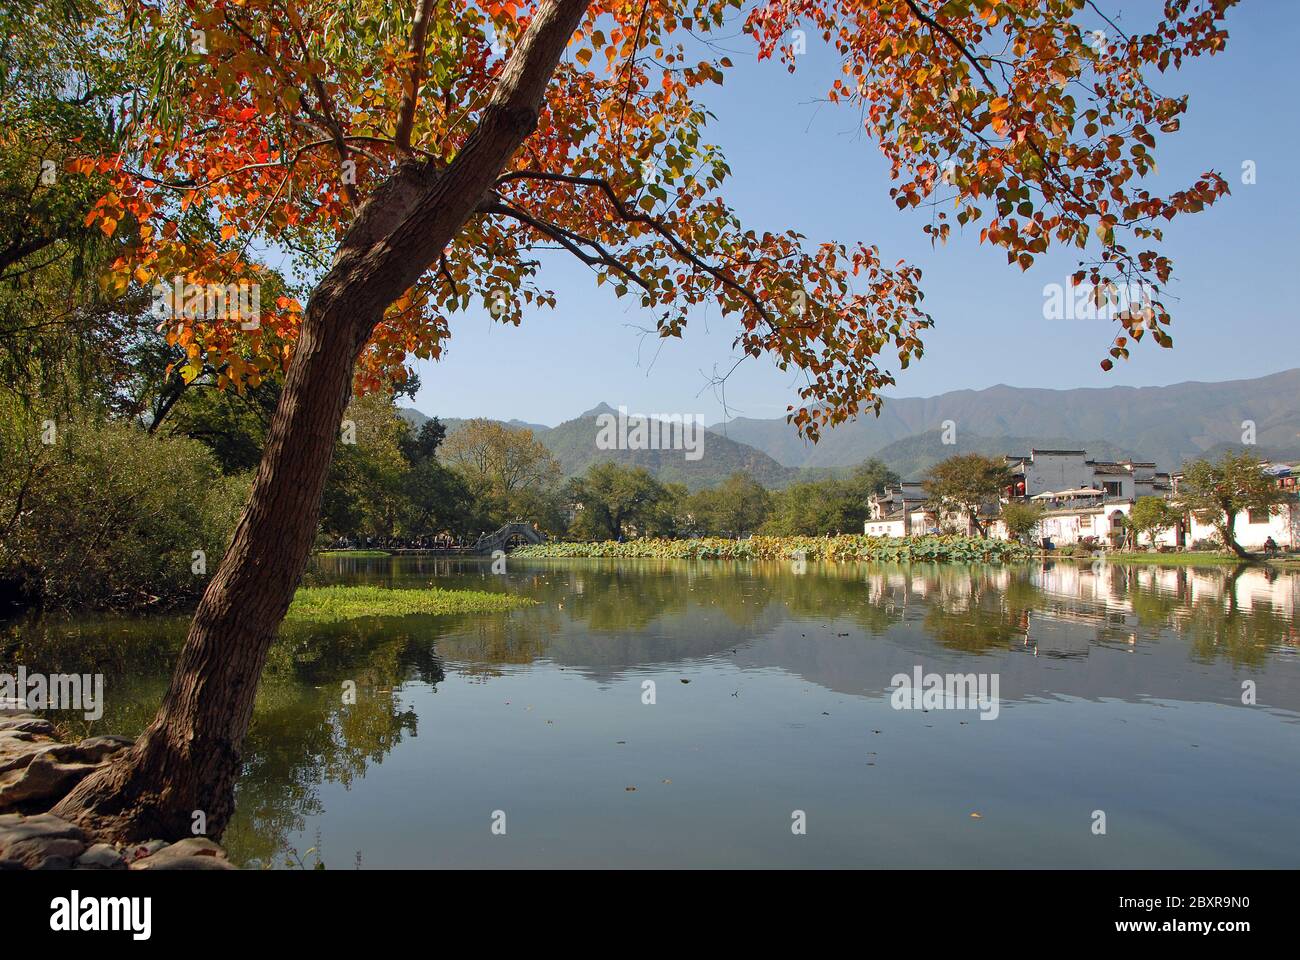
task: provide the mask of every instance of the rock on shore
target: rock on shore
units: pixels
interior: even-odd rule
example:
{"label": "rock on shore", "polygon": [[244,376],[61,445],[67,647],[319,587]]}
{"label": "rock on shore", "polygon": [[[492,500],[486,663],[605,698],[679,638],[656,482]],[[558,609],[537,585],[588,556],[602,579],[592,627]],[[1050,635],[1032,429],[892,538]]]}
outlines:
{"label": "rock on shore", "polygon": [[170,844],[160,840],[122,846],[94,842],[82,829],[47,812],[85,777],[134,743],[130,738],[115,736],[94,736],[73,744],[59,743],[52,724],[29,713],[0,717],[0,870],[47,869],[106,870],[143,869],[210,870],[235,869],[220,846],[203,837],[192,837]]}

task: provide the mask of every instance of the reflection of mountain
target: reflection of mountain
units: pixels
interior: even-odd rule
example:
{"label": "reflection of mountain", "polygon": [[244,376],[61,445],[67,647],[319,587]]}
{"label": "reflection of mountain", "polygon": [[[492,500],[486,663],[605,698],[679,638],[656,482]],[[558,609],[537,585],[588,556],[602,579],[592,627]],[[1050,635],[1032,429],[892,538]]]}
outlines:
{"label": "reflection of mountain", "polygon": [[[1300,664],[1278,653],[1300,647],[1296,629],[1297,577],[1264,573],[1109,565],[1099,569],[1072,563],[1015,568],[920,565],[885,567],[816,567],[799,577],[783,564],[723,565],[648,561],[639,565],[594,562],[541,563],[516,574],[518,584],[544,603],[544,609],[475,624],[441,638],[438,649],[454,670],[486,668],[475,654],[502,649],[510,655],[490,662],[520,664],[541,658],[603,682],[631,672],[714,658],[730,660],[745,669],[780,669],[843,694],[883,696],[893,675],[921,666],[941,672],[998,672],[1003,701],[1051,698],[1240,702],[1240,672],[1267,670],[1272,678],[1259,702],[1300,713]],[[532,635],[528,644],[508,639],[523,631]],[[500,636],[494,643],[482,644],[484,630]]]}
{"label": "reflection of mountain", "polygon": [[[511,682],[530,670],[565,669],[600,685],[638,676],[674,677],[676,671],[706,662],[734,666],[740,695],[755,672],[788,674],[846,697],[884,699],[895,673],[997,673],[1003,705],[1061,699],[1241,703],[1242,680],[1257,681],[1259,705],[1300,715],[1300,575],[1253,569],[1199,569],[1057,563],[1018,567],[812,565],[798,576],[785,564],[573,561],[511,562],[508,577],[492,576],[484,563],[406,558],[322,562],[315,576],[408,586],[428,584],[521,592],[540,601],[533,609],[481,616],[376,618],[326,625],[288,627],[274,646],[259,692],[234,819],[225,839],[236,860],[271,857],[322,809],[322,783],[354,784],[417,732],[418,685],[445,689],[444,674],[487,684]],[[20,663],[46,672],[105,672],[107,712],[93,727],[61,715],[74,733],[138,733],[155,711],[186,626],[182,619],[100,620],[11,623],[0,635],[0,669]],[[353,851],[330,849],[329,866],[344,865]],[[356,684],[356,703],[343,702],[343,682]]]}

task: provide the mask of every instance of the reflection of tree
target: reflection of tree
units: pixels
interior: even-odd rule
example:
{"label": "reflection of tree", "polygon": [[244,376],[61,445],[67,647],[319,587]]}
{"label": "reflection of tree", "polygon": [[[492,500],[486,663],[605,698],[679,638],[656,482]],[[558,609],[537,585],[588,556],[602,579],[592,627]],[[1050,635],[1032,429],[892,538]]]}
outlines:
{"label": "reflection of tree", "polygon": [[551,638],[559,627],[563,615],[553,607],[539,610],[530,610],[526,617],[502,614],[466,618],[464,625],[439,640],[439,649],[444,661],[456,661],[456,673],[487,678],[499,674],[503,665],[526,665],[545,655]]}
{"label": "reflection of tree", "polygon": [[[323,624],[286,624],[273,650],[259,691],[254,721],[245,745],[245,762],[238,786],[236,811],[224,839],[235,860],[270,859],[283,851],[289,835],[302,829],[307,817],[321,812],[316,790],[321,782],[352,783],[417,729],[416,713],[399,705],[396,690],[412,677],[434,685],[444,678],[442,665],[434,650],[434,639],[459,619],[417,616]],[[355,703],[344,703],[343,681],[356,683]]]}
{"label": "reflection of tree", "polygon": [[642,630],[660,618],[681,612],[689,604],[689,578],[684,570],[648,573],[639,563],[635,568],[583,570],[583,592],[569,597],[566,607],[569,619],[584,622],[593,630],[615,632]]}
{"label": "reflection of tree", "polygon": [[1247,567],[1239,566],[1224,576],[1224,598],[1207,598],[1182,607],[1175,618],[1177,627],[1190,640],[1194,658],[1209,662],[1223,658],[1235,665],[1258,666],[1266,662],[1270,654],[1283,644],[1296,644],[1300,639],[1293,621],[1269,603],[1256,598],[1248,609],[1242,609],[1239,599],[1239,582]]}
{"label": "reflection of tree", "polygon": [[[1257,580],[1258,572],[1164,570],[1109,564],[1100,578],[1089,568],[967,566],[951,564],[811,564],[799,575],[789,563],[714,564],[672,561],[512,563],[509,578],[486,576],[484,566],[420,558],[385,558],[371,562],[341,564],[335,578],[424,586],[435,572],[441,585],[510,590],[538,599],[539,606],[506,614],[373,618],[326,624],[287,624],[274,647],[259,691],[234,818],[224,838],[236,861],[273,858],[319,809],[321,782],[351,783],[417,730],[415,714],[394,693],[409,679],[438,685],[446,672],[486,680],[506,669],[544,658],[599,680],[635,670],[728,654],[755,639],[753,663],[780,666],[836,689],[860,691],[893,644],[982,655],[1024,642],[1035,610],[1042,615],[1033,637],[1077,657],[1098,646],[1131,645],[1138,630],[1162,640],[1175,630],[1197,659],[1258,666],[1280,645],[1299,643],[1290,611],[1262,598],[1286,593]],[[66,711],[56,716],[71,737],[106,732],[137,734],[151,719],[187,624],[179,619],[97,620],[31,620],[0,627],[0,671],[20,663],[40,672],[103,672],[106,676],[105,717],[94,724]],[[890,645],[825,635],[851,620],[873,635],[891,634]],[[357,703],[343,704],[341,682],[357,683]],[[353,852],[335,849],[327,859],[332,866]]]}
{"label": "reflection of tree", "polygon": [[151,721],[167,687],[167,674],[159,671],[160,663],[166,671],[183,641],[188,624],[179,618],[125,619],[106,617],[91,619],[43,618],[30,617],[9,623],[0,629],[0,671],[12,673],[22,664],[32,673],[104,674],[103,717],[88,722],[81,711],[51,711],[48,716],[56,724],[63,739],[72,740],[105,733],[135,735]]}
{"label": "reflection of tree", "polygon": [[1185,601],[1173,592],[1162,590],[1135,582],[1129,593],[1129,601],[1139,625],[1150,631],[1157,631],[1173,623],[1176,612],[1185,608]]}
{"label": "reflection of tree", "polygon": [[988,572],[978,568],[961,568],[938,580],[939,589],[931,593],[923,624],[928,633],[942,646],[966,653],[983,653],[998,649],[1006,649],[1015,641],[1023,642],[1028,634],[1030,612],[1039,593],[1022,570],[1000,585],[989,581]]}

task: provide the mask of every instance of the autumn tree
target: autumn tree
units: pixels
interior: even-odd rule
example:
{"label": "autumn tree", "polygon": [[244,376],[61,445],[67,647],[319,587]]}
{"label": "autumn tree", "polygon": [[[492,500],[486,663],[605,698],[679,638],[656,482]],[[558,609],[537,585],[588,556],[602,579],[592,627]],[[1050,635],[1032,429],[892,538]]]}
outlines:
{"label": "autumn tree", "polygon": [[984,520],[995,510],[1003,491],[1010,481],[1009,470],[1001,460],[978,454],[955,455],[935,465],[929,470],[923,486],[929,497],[941,511],[965,514],[978,536],[985,536]]}
{"label": "autumn tree", "polygon": [[248,251],[273,246],[302,264],[303,290],[265,298],[259,315],[173,306],[163,320],[183,378],[217,366],[230,389],[282,375],[285,382],[245,514],[199,606],[159,715],[122,760],[85,779],[55,810],[101,834],[125,838],[184,836],[201,808],[214,837],[225,828],[261,666],[308,558],[323,486],[349,393],[401,380],[408,357],[440,357],[453,313],[476,310],[517,325],[526,305],[552,305],[554,296],[536,283],[538,246],[563,248],[651,316],[661,337],[679,336],[692,310],[708,302],[735,324],[738,355],[766,357],[804,378],[789,418],[807,437],[879,405],[892,373],[920,356],[929,318],[921,309],[920,272],[865,243],[810,242],[796,232],[748,229],[726,203],[727,160],[708,140],[700,89],[722,83],[731,64],[714,39],[745,33],[759,56],[796,68],[793,29],[822,35],[841,62],[828,99],[848,106],[890,161],[896,205],[935,211],[925,231],[945,242],[955,221],[1026,269],[1055,243],[1080,250],[1079,281],[1148,282],[1157,294],[1141,312],[1126,314],[1110,352],[1120,358],[1145,334],[1167,346],[1169,317],[1157,296],[1173,265],[1157,248],[1165,219],[1212,204],[1228,187],[1215,172],[1163,197],[1146,188],[1160,134],[1176,130],[1188,101],[1155,91],[1146,75],[1223,48],[1226,0],[1168,0],[1148,28],[1118,27],[1087,0],[807,0],[504,0],[386,3],[375,0],[105,0],[94,35],[124,37],[148,53],[155,74],[119,102],[126,138],[110,152],[92,148],[65,159],[66,174],[106,182],[82,225],[129,238],[102,285],[116,294],[180,280],[202,291],[268,279]]}
{"label": "autumn tree", "polygon": [[439,453],[440,460],[459,473],[477,497],[486,502],[493,517],[501,522],[517,519],[537,519],[525,515],[538,494],[556,486],[562,477],[560,465],[546,446],[536,439],[531,430],[511,427],[496,421],[479,418],[467,421],[442,443]]}
{"label": "autumn tree", "polygon": [[1248,453],[1234,454],[1228,451],[1217,464],[1202,459],[1184,465],[1183,476],[1178,488],[1177,501],[1203,523],[1212,524],[1227,547],[1240,558],[1248,560],[1251,556],[1236,539],[1235,528],[1239,514],[1250,511],[1268,514],[1275,512],[1278,506],[1287,500],[1288,494],[1278,486],[1276,479],[1263,471],[1257,457]]}

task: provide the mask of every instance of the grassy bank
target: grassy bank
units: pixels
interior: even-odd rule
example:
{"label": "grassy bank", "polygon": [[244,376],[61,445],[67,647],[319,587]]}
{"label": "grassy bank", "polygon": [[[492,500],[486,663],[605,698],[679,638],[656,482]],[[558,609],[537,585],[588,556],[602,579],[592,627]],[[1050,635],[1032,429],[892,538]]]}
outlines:
{"label": "grassy bank", "polygon": [[1103,554],[1099,552],[1089,556],[1066,556],[1060,553],[1049,555],[1057,559],[1074,559],[1089,563],[1101,558],[1109,562],[1172,566],[1234,565],[1241,562],[1236,556],[1229,553],[1207,552],[1179,553],[1112,552]]}
{"label": "grassy bank", "polygon": [[1056,559],[1072,559],[1090,563],[1098,559],[1104,559],[1108,562],[1141,564],[1163,566],[1198,566],[1223,565],[1232,566],[1245,562],[1265,563],[1285,567],[1295,566],[1300,562],[1296,558],[1286,557],[1265,558],[1261,555],[1254,557],[1249,561],[1244,561],[1233,554],[1225,552],[1187,552],[1175,553],[1113,552],[1105,554],[1099,552],[1089,556],[1071,556],[1063,553],[1045,554],[1044,557]]}
{"label": "grassy bank", "polygon": [[379,558],[391,556],[387,551],[379,550],[323,550],[318,552],[320,556],[339,558]]}
{"label": "grassy bank", "polygon": [[449,614],[502,611],[535,605],[535,600],[507,593],[432,588],[420,589],[392,589],[375,586],[358,585],[301,588],[297,592],[286,617],[288,622],[330,622],[372,616],[398,616],[410,614]]}
{"label": "grassy bank", "polygon": [[1032,559],[1033,552],[1022,545],[999,540],[960,536],[930,536],[894,538],[846,535],[837,537],[779,537],[757,536],[742,540],[720,538],[672,539],[643,539],[620,542],[613,541],[572,543],[554,542],[520,548],[511,555],[520,558],[588,558],[730,560],[797,560],[837,562],[892,561],[957,562],[1011,562]]}

